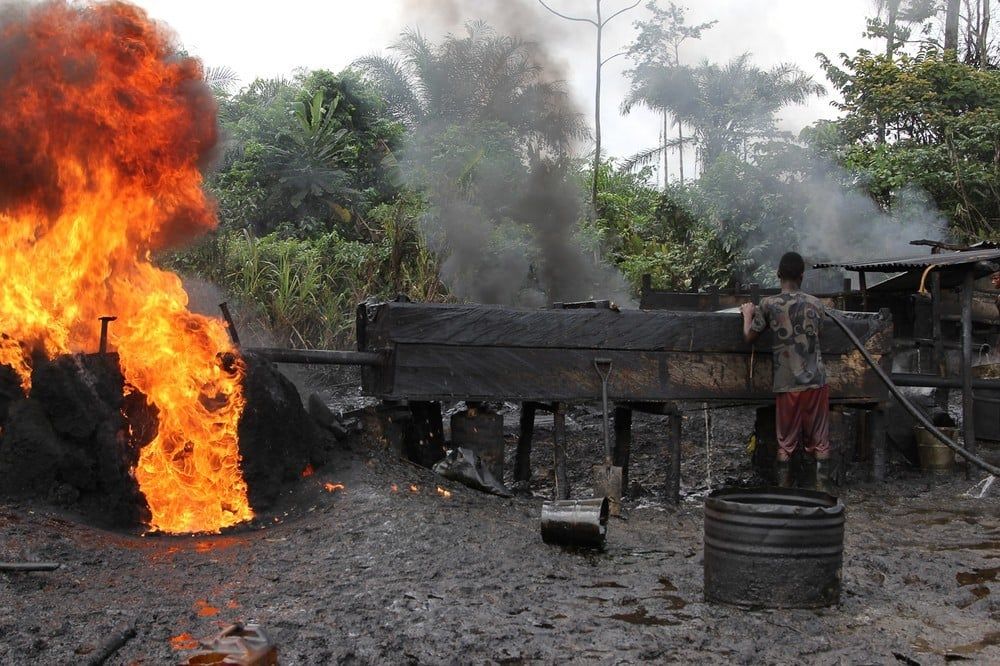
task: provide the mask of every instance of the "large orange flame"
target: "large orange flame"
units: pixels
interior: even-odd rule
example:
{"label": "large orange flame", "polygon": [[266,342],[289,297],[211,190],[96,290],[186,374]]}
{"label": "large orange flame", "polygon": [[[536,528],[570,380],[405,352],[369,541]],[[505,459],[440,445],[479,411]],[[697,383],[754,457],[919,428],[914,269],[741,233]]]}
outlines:
{"label": "large orange flame", "polygon": [[243,409],[241,360],[224,368],[218,353],[233,351],[222,321],[190,313],[180,278],[151,264],[151,253],[192,238],[216,226],[214,211],[203,191],[201,170],[217,140],[216,105],[197,61],[179,56],[170,36],[139,9],[123,3],[71,5],[61,0],[0,10],[0,276],[0,362],[14,367],[29,390],[31,353],[56,354],[97,351],[100,315],[117,315],[110,329],[110,348],[117,353],[126,382],[143,393],[158,410],[158,436],[142,450],[135,476],[151,510],[151,529],[172,532],[215,531],[253,517],[240,465],[236,427]]}

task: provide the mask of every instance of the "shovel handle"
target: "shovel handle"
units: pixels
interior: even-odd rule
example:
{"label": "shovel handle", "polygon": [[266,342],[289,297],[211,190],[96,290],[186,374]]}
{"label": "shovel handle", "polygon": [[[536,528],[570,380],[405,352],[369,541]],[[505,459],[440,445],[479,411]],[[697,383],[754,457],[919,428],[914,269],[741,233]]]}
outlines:
{"label": "shovel handle", "polygon": [[612,359],[602,357],[594,359],[594,365],[596,370],[603,382],[607,381],[610,375],[612,364]]}

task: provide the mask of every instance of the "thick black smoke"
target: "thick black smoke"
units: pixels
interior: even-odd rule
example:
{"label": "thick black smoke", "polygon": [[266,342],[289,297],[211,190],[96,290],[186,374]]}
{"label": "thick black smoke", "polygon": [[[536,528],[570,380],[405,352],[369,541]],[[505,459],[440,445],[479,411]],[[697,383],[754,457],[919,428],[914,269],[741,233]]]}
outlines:
{"label": "thick black smoke", "polygon": [[[626,283],[619,272],[601,263],[580,243],[579,223],[588,213],[570,154],[586,136],[586,124],[564,87],[566,66],[550,55],[545,46],[562,35],[542,32],[537,10],[524,0],[466,3],[432,0],[407,0],[411,22],[438,35],[446,33],[462,36],[477,20],[489,25],[495,38],[511,37],[519,43],[535,82],[530,90],[514,99],[495,99],[482,106],[480,114],[470,118],[466,112],[418,120],[413,134],[421,138],[401,161],[412,180],[428,190],[433,210],[426,220],[425,232],[433,248],[445,254],[441,277],[455,296],[476,301],[512,305],[540,305],[551,302],[606,298],[626,303],[631,301]],[[453,76],[442,76],[425,95],[474,99],[487,93],[473,75],[462,81]],[[456,163],[442,163],[441,148],[458,136],[482,146],[482,152],[461,155]],[[502,147],[511,141],[519,142],[520,159],[511,159]]]}

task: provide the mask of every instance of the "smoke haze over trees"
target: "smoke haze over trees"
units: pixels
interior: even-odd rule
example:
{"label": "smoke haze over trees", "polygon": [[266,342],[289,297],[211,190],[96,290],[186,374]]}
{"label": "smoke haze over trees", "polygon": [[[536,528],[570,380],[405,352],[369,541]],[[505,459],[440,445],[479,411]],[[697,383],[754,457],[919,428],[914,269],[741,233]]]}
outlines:
{"label": "smoke haze over trees", "polygon": [[[828,53],[815,61],[774,65],[751,54],[713,58],[711,42],[735,31],[727,15],[688,18],[682,5],[656,0],[647,6],[630,39],[607,45],[607,53],[630,50],[627,97],[605,100],[605,113],[644,106],[658,113],[647,133],[661,139],[640,155],[594,155],[594,125],[581,100],[592,101],[591,90],[574,98],[564,82],[567,65],[555,52],[574,41],[590,59],[592,42],[528,1],[477,3],[407,0],[408,11],[433,31],[407,30],[392,44],[374,45],[343,72],[303,71],[286,79],[259,80],[237,89],[223,68],[213,72],[225,140],[224,158],[209,184],[218,198],[222,227],[217,237],[170,260],[261,306],[285,344],[334,345],[350,337],[354,305],[365,297],[465,300],[536,306],[562,300],[610,297],[627,303],[646,273],[659,288],[704,289],[772,280],[775,257],[791,248],[817,259],[854,259],[914,252],[907,242],[914,238],[997,239],[1000,214],[1000,75],[991,17],[996,8],[986,0],[963,0],[956,27],[947,3],[877,2],[856,23],[881,44],[874,52]],[[793,134],[783,130],[782,114],[825,91],[838,102],[826,119]],[[677,168],[683,150],[684,177]]]}

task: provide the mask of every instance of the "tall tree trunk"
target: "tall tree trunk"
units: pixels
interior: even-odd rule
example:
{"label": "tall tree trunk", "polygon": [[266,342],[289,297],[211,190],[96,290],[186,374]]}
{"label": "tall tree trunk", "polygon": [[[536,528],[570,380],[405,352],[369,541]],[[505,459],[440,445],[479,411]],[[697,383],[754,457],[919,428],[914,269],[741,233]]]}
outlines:
{"label": "tall tree trunk", "polygon": [[679,155],[679,181],[682,186],[684,185],[684,149],[683,145],[684,139],[682,123],[679,117],[677,120],[679,141],[678,145]]}
{"label": "tall tree trunk", "polygon": [[890,0],[887,7],[887,21],[886,56],[891,59],[895,52],[895,44],[897,20],[898,12],[901,4],[901,0]]}
{"label": "tall tree trunk", "polygon": [[957,58],[960,9],[961,0],[947,0],[946,10],[945,39],[944,47],[946,51],[950,50],[955,52]]}
{"label": "tall tree trunk", "polygon": [[988,33],[991,19],[990,14],[991,9],[990,4],[990,0],[981,0],[981,15],[977,37],[978,65],[979,69],[984,70],[988,67],[989,63],[988,55],[987,51],[988,47]]}
{"label": "tall tree trunk", "polygon": [[[886,7],[887,13],[887,19],[886,26],[887,30],[885,56],[891,61],[894,57],[896,44],[895,39],[898,13],[900,6],[902,0],[889,0]],[[886,124],[879,113],[877,142],[884,144],[886,140]]]}
{"label": "tall tree trunk", "polygon": [[601,96],[603,24],[601,10],[601,0],[596,0],[597,22],[597,40],[595,110],[595,148],[594,167],[592,187],[592,204],[595,216],[597,214],[598,200],[598,180],[601,163]]}
{"label": "tall tree trunk", "polygon": [[668,174],[669,176],[668,164],[669,154],[668,150],[669,136],[669,116],[667,111],[663,111],[663,124],[661,136],[662,137],[663,153],[663,187],[665,191],[669,184]]}

